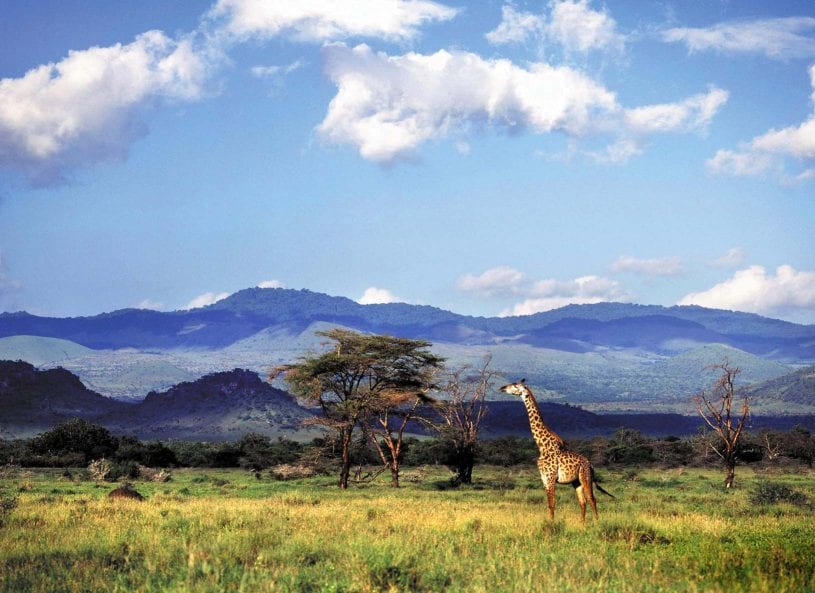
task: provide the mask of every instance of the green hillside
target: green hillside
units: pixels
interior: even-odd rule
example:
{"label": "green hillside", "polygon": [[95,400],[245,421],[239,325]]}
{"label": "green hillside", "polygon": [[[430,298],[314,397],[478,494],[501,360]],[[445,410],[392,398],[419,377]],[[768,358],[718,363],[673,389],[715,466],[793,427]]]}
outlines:
{"label": "green hillside", "polygon": [[790,373],[759,384],[749,389],[749,394],[754,401],[759,402],[777,401],[784,404],[798,406],[798,405],[811,406],[815,405],[815,365],[802,368]]}
{"label": "green hillside", "polygon": [[93,354],[93,350],[71,341],[55,338],[21,335],[0,338],[0,360],[24,360],[36,366],[52,365],[70,359]]}

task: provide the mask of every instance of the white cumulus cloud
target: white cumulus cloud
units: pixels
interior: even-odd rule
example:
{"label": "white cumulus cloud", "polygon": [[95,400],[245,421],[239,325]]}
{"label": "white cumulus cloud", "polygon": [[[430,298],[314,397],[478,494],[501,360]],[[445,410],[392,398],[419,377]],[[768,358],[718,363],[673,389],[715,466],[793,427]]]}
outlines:
{"label": "white cumulus cloud", "polygon": [[815,317],[815,272],[797,270],[789,265],[778,266],[774,274],[761,266],[754,265],[745,269],[737,271],[732,277],[704,291],[688,294],[679,301],[679,305],[698,305],[712,308],[736,310],[789,318],[802,316]]}
{"label": "white cumulus cloud", "polygon": [[0,79],[0,166],[23,169],[33,181],[44,184],[58,180],[66,171],[76,166],[124,156],[133,140],[146,132],[141,116],[144,108],[161,99],[189,101],[201,97],[208,68],[206,59],[196,52],[190,39],[173,40],[158,30],[140,34],[132,43],[72,51],[60,62],[38,66],[19,78]]}
{"label": "white cumulus cloud", "polygon": [[625,109],[618,105],[615,94],[579,71],[566,66],[553,66],[539,61],[522,67],[504,59],[488,60],[470,52],[441,50],[429,55],[415,53],[393,56],[378,52],[363,44],[352,48],[338,42],[323,47],[326,74],[339,88],[317,130],[326,142],[353,145],[366,160],[389,162],[411,157],[419,145],[426,141],[460,135],[475,127],[487,126],[500,131],[528,130],[540,134],[562,132],[574,138],[595,134],[609,134],[619,137],[604,154],[594,155],[598,160],[621,162],[640,153],[644,136],[659,133],[683,133],[703,130],[727,98],[727,92],[717,88],[676,102]]}
{"label": "white cumulus cloud", "polygon": [[815,17],[787,17],[782,18],[726,22],[705,28],[671,28],[662,33],[663,40],[670,42],[680,42],[685,44],[690,52],[713,51],[728,53],[741,53],[762,54],[767,57],[777,59],[806,58],[815,56],[815,39],[810,32],[815,31]]}
{"label": "white cumulus cloud", "polygon": [[485,122],[504,129],[530,128],[539,133],[560,130],[570,134],[580,134],[587,129],[595,111],[613,111],[617,109],[614,94],[576,70],[539,63],[522,68],[506,60],[485,60],[473,53],[441,50],[431,55],[411,53],[396,57],[374,52],[366,44],[350,48],[341,43],[324,47],[326,73],[339,88],[318,131],[328,142],[354,144],[365,159],[385,162],[408,156],[421,142],[446,136],[451,130],[460,130],[475,122]]}
{"label": "white cumulus cloud", "polygon": [[552,5],[551,19],[547,28],[548,36],[562,44],[569,51],[586,52],[593,49],[609,49],[617,51],[621,50],[624,44],[624,37],[616,31],[616,22],[604,11],[590,9],[588,0],[568,1],[555,1]]}
{"label": "white cumulus cloud", "polygon": [[683,266],[681,258],[677,257],[671,257],[647,259],[640,259],[630,256],[620,256],[611,266],[612,271],[619,272],[631,272],[648,275],[659,276],[674,276],[683,273]]}
{"label": "white cumulus cloud", "polygon": [[385,304],[390,303],[403,302],[401,299],[386,289],[374,287],[369,287],[364,292],[357,302],[362,305],[375,304]]}
{"label": "white cumulus cloud", "polygon": [[213,304],[230,296],[231,293],[227,292],[213,293],[215,292],[208,292],[198,296],[193,299],[185,306],[182,309],[186,310],[204,307]]}
{"label": "white cumulus cloud", "polygon": [[524,278],[523,273],[516,269],[508,266],[500,266],[487,270],[479,275],[466,274],[458,279],[457,288],[462,291],[472,293],[478,296],[487,298],[518,294],[522,289]]}
{"label": "white cumulus cloud", "polygon": [[402,41],[416,38],[420,26],[435,21],[446,21],[456,16],[458,10],[435,2],[424,0],[303,0],[219,0],[209,13],[209,18],[219,23],[221,28],[229,35],[241,39],[253,37],[264,38],[287,36],[299,41],[320,42],[358,37],[380,38],[388,40]]}

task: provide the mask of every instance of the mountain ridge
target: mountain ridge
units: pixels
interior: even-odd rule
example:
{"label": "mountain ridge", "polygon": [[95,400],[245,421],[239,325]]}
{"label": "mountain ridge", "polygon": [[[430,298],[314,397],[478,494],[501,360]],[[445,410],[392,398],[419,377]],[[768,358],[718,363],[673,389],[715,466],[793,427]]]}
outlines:
{"label": "mountain ridge", "polygon": [[[669,352],[661,347],[663,342],[701,339],[723,343],[755,354],[794,361],[815,361],[815,325],[801,325],[748,313],[725,311],[692,306],[663,306],[620,303],[602,303],[586,305],[568,305],[559,309],[519,317],[477,317],[458,314],[431,306],[400,303],[363,305],[349,299],[305,290],[249,288],[239,291],[220,301],[202,308],[165,312],[137,309],[124,309],[87,317],[41,317],[22,312],[0,314],[0,338],[17,335],[41,336],[68,340],[93,349],[140,348],[200,348],[213,350],[226,347],[270,327],[281,328],[296,333],[319,321],[337,324],[368,332],[393,334],[405,337],[473,344],[488,344],[503,340],[516,340],[553,345],[556,349],[608,347],[640,347]],[[621,335],[628,333],[628,342],[619,343]]]}

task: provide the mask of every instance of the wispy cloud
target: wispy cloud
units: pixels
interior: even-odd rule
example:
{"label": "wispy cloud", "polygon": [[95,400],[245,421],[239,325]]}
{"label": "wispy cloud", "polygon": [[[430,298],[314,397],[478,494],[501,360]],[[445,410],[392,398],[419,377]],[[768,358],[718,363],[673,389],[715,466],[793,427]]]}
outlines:
{"label": "wispy cloud", "polygon": [[135,308],[139,309],[160,311],[164,309],[163,303],[154,301],[148,298],[143,300],[136,305],[135,304]]}
{"label": "wispy cloud", "polygon": [[755,265],[736,272],[732,277],[706,290],[689,294],[679,301],[679,305],[699,305],[705,307],[743,311],[794,319],[806,316],[812,321],[815,317],[815,271],[799,271],[788,265],[779,266],[773,274],[761,266]]}
{"label": "wispy cloud", "polygon": [[263,281],[258,284],[258,288],[284,288],[284,285],[281,281],[272,279],[273,280],[267,280]]}
{"label": "wispy cloud", "polygon": [[605,11],[592,9],[588,0],[564,0],[551,2],[549,14],[534,14],[517,10],[513,4],[505,4],[502,8],[502,21],[496,28],[486,34],[487,41],[495,45],[514,43],[524,43],[531,40],[538,42],[542,49],[547,43],[555,43],[562,47],[566,53],[587,53],[594,50],[617,53],[622,53],[626,39],[617,29],[616,21]]}
{"label": "wispy cloud", "polygon": [[231,293],[227,292],[213,293],[215,292],[208,292],[198,296],[193,299],[185,306],[181,308],[186,310],[204,307],[213,304],[230,296]]}
{"label": "wispy cloud", "polygon": [[520,271],[507,265],[489,269],[479,275],[467,274],[458,279],[457,288],[481,298],[490,299],[519,299],[516,304],[500,312],[500,316],[510,316],[527,315],[562,307],[571,304],[585,304],[612,301],[628,301],[632,299],[632,295],[622,288],[619,282],[611,279],[593,275],[589,275],[564,281],[554,279],[530,280]]}
{"label": "wispy cloud", "polygon": [[566,281],[551,279],[542,280],[535,283],[529,292],[529,297],[510,308],[501,312],[499,316],[514,316],[527,315],[555,309],[571,304],[593,304],[603,302],[627,302],[632,300],[633,296],[622,287],[618,281],[598,276],[591,275],[581,277]]}
{"label": "wispy cloud", "polygon": [[302,60],[297,60],[285,66],[271,65],[264,66],[258,65],[253,67],[249,70],[253,76],[257,78],[276,78],[296,71],[305,66],[306,62]]}
{"label": "wispy cloud", "polygon": [[655,276],[674,276],[684,273],[682,259],[678,257],[671,257],[647,259],[640,259],[630,256],[620,256],[611,266],[611,270],[617,272],[635,272],[633,273]]}
{"label": "wispy cloud", "polygon": [[401,302],[405,302],[386,289],[375,287],[369,287],[364,292],[362,296],[357,301],[358,303],[363,305],[374,304],[383,304]]}
{"label": "wispy cloud", "polygon": [[708,28],[671,28],[662,32],[662,39],[668,42],[680,42],[685,44],[690,52],[714,51],[728,53],[762,54],[768,58],[779,59],[806,58],[815,57],[815,39],[811,34],[815,29],[815,17],[788,17],[783,18],[729,22],[720,23]]}
{"label": "wispy cloud", "polygon": [[624,117],[627,130],[637,134],[648,134],[664,132],[687,132],[704,130],[709,124],[722,105],[727,102],[729,95],[727,91],[714,87],[706,93],[698,94],[677,102],[643,106],[626,110]]}
{"label": "wispy cloud", "polygon": [[[808,162],[815,159],[815,109],[812,114],[800,125],[783,128],[778,130],[774,129],[756,137],[737,151],[721,149],[707,163],[707,168],[712,173],[739,176],[758,176],[775,170],[780,181],[790,181],[784,172],[785,158],[790,157],[800,162]],[[810,83],[813,89],[811,99],[815,105],[815,64],[809,68]],[[810,174],[811,168],[807,168],[794,179],[798,181],[806,181],[814,176]]]}
{"label": "wispy cloud", "polygon": [[713,260],[710,264],[714,267],[725,268],[734,268],[744,263],[746,255],[744,249],[740,247],[735,247],[730,249],[722,256]]}
{"label": "wispy cloud", "polygon": [[458,279],[457,284],[458,290],[476,295],[482,298],[487,298],[517,295],[523,290],[524,274],[517,269],[507,266],[499,266],[485,271],[479,275],[466,274]]}

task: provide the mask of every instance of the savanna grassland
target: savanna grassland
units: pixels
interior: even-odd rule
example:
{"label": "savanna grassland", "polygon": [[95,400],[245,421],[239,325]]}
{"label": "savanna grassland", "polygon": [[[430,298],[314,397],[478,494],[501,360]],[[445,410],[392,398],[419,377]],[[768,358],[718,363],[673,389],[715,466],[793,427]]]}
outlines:
{"label": "savanna grassland", "polygon": [[[579,526],[579,512],[571,487],[558,487],[556,521],[547,520],[545,497],[533,469],[477,468],[473,486],[452,489],[444,468],[419,468],[404,472],[402,489],[391,489],[386,480],[339,491],[332,476],[280,482],[239,470],[176,470],[168,483],[135,482],[146,501],[114,500],[105,496],[115,485],[89,482],[56,470],[21,471],[0,481],[5,507],[0,513],[0,592],[188,591],[311,592],[437,591],[462,592],[745,592],[800,593],[815,590],[815,532],[812,508],[799,499],[815,500],[815,474],[810,470],[769,474],[739,467],[732,491],[722,489],[722,472],[704,469],[602,471],[604,486],[618,498],[599,496],[600,518]],[[770,482],[795,493],[798,501],[756,504],[756,487]]]}

